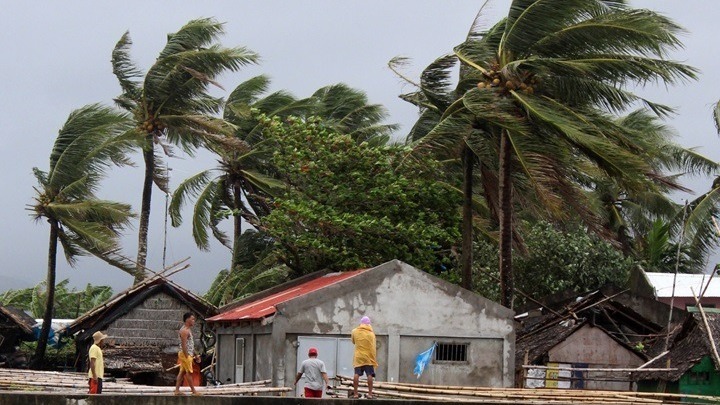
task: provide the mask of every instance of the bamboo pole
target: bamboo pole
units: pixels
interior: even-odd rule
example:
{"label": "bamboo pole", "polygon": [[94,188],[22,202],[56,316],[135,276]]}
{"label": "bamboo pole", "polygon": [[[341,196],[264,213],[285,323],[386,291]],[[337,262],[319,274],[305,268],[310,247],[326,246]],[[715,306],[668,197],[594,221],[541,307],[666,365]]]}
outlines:
{"label": "bamboo pole", "polygon": [[[567,367],[569,368],[561,367],[563,368],[534,365],[523,365],[520,367],[526,368],[549,369],[554,369],[577,371],[582,371],[623,372],[634,372],[639,370],[636,368],[575,368]],[[646,368],[642,371],[676,371],[676,368]]]}
{"label": "bamboo pole", "polygon": [[663,352],[645,363],[638,367],[637,370],[639,370],[643,369],[648,365],[652,363],[662,357],[669,353],[667,350]]}
{"label": "bamboo pole", "polygon": [[709,325],[704,309],[703,309],[699,299],[696,295],[693,287],[690,287],[691,291],[696,302],[696,304],[700,312],[705,328],[709,341],[715,361],[715,369],[717,370],[720,365],[720,356],[718,353],[716,345],[713,336],[712,331]]}

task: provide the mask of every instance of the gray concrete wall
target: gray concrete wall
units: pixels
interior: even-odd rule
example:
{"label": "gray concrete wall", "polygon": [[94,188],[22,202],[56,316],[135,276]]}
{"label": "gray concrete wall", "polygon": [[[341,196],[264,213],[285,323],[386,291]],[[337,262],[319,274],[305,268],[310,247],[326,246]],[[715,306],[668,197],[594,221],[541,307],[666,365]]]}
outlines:
{"label": "gray concrete wall", "polygon": [[[217,379],[224,383],[235,383],[235,338],[245,338],[245,360],[244,381],[251,381],[271,379],[271,371],[268,367],[271,363],[271,351],[269,343],[272,324],[268,325],[257,322],[250,322],[236,325],[217,327],[214,331],[218,339],[216,346],[218,357],[216,371]],[[259,353],[257,358],[255,352]]]}
{"label": "gray concrete wall", "polygon": [[254,335],[255,339],[255,356],[254,363],[255,361],[254,381],[258,381],[272,378],[272,338],[271,334],[263,334],[261,335]]}
{"label": "gray concrete wall", "polygon": [[230,334],[219,334],[216,346],[217,354],[216,379],[225,384],[234,382],[234,342],[235,336]]}
{"label": "gray concrete wall", "polygon": [[[503,339],[487,339],[468,338],[438,339],[434,337],[412,337],[400,336],[400,345],[399,378],[401,382],[411,382],[421,384],[473,386],[498,387],[502,386],[503,364],[502,352],[503,344]],[[468,362],[437,362],[433,361],[426,367],[419,380],[413,373],[415,365],[415,358],[417,354],[428,349],[434,341],[452,343],[468,343]]]}

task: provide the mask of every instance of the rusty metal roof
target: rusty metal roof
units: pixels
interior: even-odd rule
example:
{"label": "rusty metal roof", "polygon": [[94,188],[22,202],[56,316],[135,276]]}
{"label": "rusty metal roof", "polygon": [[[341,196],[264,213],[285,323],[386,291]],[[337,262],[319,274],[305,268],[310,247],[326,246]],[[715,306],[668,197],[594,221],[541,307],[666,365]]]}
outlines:
{"label": "rusty metal roof", "polygon": [[330,273],[297,285],[288,286],[288,288],[276,292],[268,296],[255,300],[251,300],[242,305],[228,310],[205,320],[208,322],[229,322],[245,320],[258,320],[274,314],[276,311],[276,305],[289,301],[298,297],[303,296],[350,278],[366,270],[356,270],[346,272]]}

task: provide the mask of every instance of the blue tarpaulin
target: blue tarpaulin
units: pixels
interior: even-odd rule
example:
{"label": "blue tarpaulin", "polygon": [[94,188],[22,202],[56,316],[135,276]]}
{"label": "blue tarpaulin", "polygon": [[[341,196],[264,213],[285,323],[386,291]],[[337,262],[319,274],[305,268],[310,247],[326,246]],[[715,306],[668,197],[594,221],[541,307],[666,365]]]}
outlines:
{"label": "blue tarpaulin", "polygon": [[416,356],[415,367],[413,373],[417,376],[418,380],[425,369],[432,359],[433,354],[436,346],[436,342],[433,342],[432,346],[427,350],[422,352]]}

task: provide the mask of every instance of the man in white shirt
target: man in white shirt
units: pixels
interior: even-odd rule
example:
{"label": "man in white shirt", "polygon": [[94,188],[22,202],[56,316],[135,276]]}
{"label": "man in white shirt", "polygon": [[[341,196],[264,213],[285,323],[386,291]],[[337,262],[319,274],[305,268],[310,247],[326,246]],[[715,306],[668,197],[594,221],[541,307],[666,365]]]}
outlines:
{"label": "man in white shirt", "polygon": [[301,377],[305,374],[305,379],[304,396],[307,398],[322,398],[323,388],[323,380],[328,387],[330,384],[329,379],[327,375],[325,363],[317,358],[318,352],[316,348],[311,347],[308,352],[309,358],[302,362],[294,383],[296,386]]}

